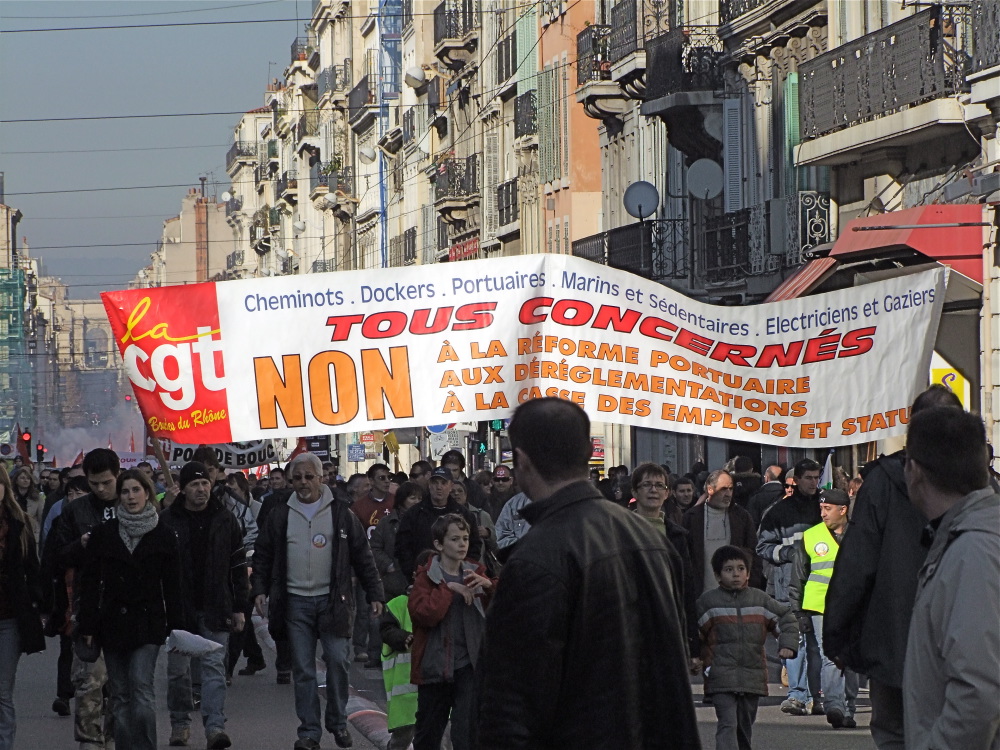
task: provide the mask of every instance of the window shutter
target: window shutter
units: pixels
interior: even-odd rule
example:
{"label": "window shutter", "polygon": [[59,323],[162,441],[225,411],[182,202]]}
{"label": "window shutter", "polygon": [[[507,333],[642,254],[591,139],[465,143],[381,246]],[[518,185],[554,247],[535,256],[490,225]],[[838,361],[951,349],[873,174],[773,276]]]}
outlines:
{"label": "window shutter", "polygon": [[551,182],[553,178],[552,117],[552,92],[550,71],[546,69],[538,76],[537,118],[538,130],[540,179],[543,182]]}
{"label": "window shutter", "polygon": [[743,152],[741,140],[741,98],[725,98],[723,103],[724,155],[725,189],[725,209],[727,213],[737,211],[742,207],[743,187],[743,173],[742,164]]}
{"label": "window shutter", "polygon": [[485,217],[484,226],[484,238],[488,240],[496,237],[498,226],[497,188],[500,183],[499,174],[499,161],[500,139],[495,127],[493,130],[485,135],[485,178],[482,189],[483,212]]}
{"label": "window shutter", "polygon": [[784,130],[785,138],[784,147],[787,181],[787,192],[792,195],[802,188],[797,177],[798,171],[794,165],[795,148],[800,142],[799,97],[798,72],[791,72],[784,82]]}
{"label": "window shutter", "polygon": [[567,53],[563,52],[561,63],[562,68],[559,72],[561,83],[561,149],[562,163],[561,176],[568,181],[570,176],[569,163],[569,146],[570,142],[569,125],[569,111],[570,107],[569,90],[569,66]]}

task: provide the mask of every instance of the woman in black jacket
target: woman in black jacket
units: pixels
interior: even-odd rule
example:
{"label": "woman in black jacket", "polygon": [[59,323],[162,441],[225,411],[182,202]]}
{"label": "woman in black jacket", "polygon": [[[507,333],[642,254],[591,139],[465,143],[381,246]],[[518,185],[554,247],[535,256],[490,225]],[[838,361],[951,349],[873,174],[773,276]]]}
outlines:
{"label": "woman in black jacket", "polygon": [[17,664],[21,653],[34,653],[44,650],[44,640],[38,606],[41,593],[39,586],[39,566],[33,534],[24,511],[17,502],[7,471],[0,465],[0,750],[11,750],[14,745],[16,723],[13,696]]}
{"label": "woman in black jacket", "polygon": [[155,750],[157,743],[153,680],[159,648],[171,630],[183,628],[178,546],[174,534],[158,522],[154,488],[144,473],[129,469],[119,475],[117,483],[119,502],[116,518],[95,528],[87,545],[87,561],[82,572],[79,620],[79,631],[88,642],[95,637],[103,650],[108,674],[111,708],[115,721],[115,744],[118,750]]}

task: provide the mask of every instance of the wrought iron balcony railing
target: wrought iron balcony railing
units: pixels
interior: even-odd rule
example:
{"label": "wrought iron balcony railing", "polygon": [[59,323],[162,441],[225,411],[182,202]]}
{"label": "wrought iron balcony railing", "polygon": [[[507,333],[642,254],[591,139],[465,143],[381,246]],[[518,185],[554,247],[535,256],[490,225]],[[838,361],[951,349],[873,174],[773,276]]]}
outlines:
{"label": "wrought iron balcony railing", "polygon": [[411,26],[413,22],[413,0],[402,0],[401,9],[401,19],[402,29],[404,30]]}
{"label": "wrought iron balcony railing", "polygon": [[375,89],[372,85],[372,76],[369,74],[363,74],[357,83],[351,90],[348,96],[348,106],[349,122],[353,124],[363,119],[368,112],[368,108],[376,103],[375,98]]}
{"label": "wrought iron balcony railing", "polygon": [[609,54],[611,63],[616,63],[628,55],[644,47],[645,41],[656,37],[669,30],[671,23],[671,10],[673,3],[668,0],[622,0],[611,8],[611,30],[609,40]]}
{"label": "wrought iron balcony railing", "polygon": [[535,91],[531,90],[523,93],[515,98],[514,125],[515,138],[537,134],[537,100]]}
{"label": "wrought iron balcony railing", "polygon": [[497,80],[496,82],[498,86],[505,84],[514,74],[517,68],[517,52],[516,31],[512,31],[500,41],[497,50]]}
{"label": "wrought iron balcony railing", "polygon": [[254,169],[254,180],[255,184],[259,185],[265,182],[269,179],[269,168],[267,163],[257,165]]}
{"label": "wrought iron balcony railing", "polygon": [[332,272],[337,270],[337,264],[335,259],[321,259],[313,261],[311,268],[312,273]]}
{"label": "wrought iron balcony railing", "polygon": [[615,268],[632,272],[650,279],[685,278],[688,272],[689,245],[686,219],[659,219],[631,224],[577,240],[572,243],[572,254]]}
{"label": "wrought iron balcony railing", "polygon": [[331,174],[335,171],[330,168],[329,162],[316,162],[310,166],[310,192],[315,192],[319,187],[329,188]]}
{"label": "wrought iron balcony railing", "polygon": [[947,14],[953,23],[958,18],[937,5],[827,52],[799,65],[799,92],[800,134],[803,139],[814,138],[900,111],[913,106],[968,90],[965,76],[971,62],[964,52],[952,46],[942,28]]}
{"label": "wrought iron balcony railing", "polygon": [[259,148],[259,144],[255,142],[238,141],[233,144],[228,151],[226,161],[227,169],[231,169],[234,164],[239,160],[256,160]]}
{"label": "wrought iron balcony railing", "polygon": [[496,188],[497,196],[498,225],[502,227],[518,221],[519,217],[518,182],[517,177],[499,184]]}
{"label": "wrought iron balcony railing", "polygon": [[647,56],[646,95],[647,101],[676,93],[698,91],[720,91],[723,85],[722,67],[720,63],[723,52],[722,44],[715,32],[715,27],[678,27],[646,43]]}
{"label": "wrought iron balcony railing", "polygon": [[720,24],[727,24],[739,17],[764,4],[768,0],[720,0],[719,7],[719,14]]}
{"label": "wrought iron balcony railing", "polygon": [[478,176],[478,158],[475,154],[466,158],[450,158],[441,162],[437,169],[434,180],[435,201],[465,197],[479,193]]}
{"label": "wrought iron balcony railing", "polygon": [[434,10],[434,43],[435,47],[447,40],[461,39],[468,32],[478,28],[477,7],[476,0],[444,0]]}
{"label": "wrought iron balcony railing", "polygon": [[319,135],[319,110],[315,109],[307,109],[300,117],[297,123],[296,132],[296,137],[297,141],[301,141],[304,137],[315,137]]}
{"label": "wrought iron balcony railing", "polygon": [[276,192],[279,197],[296,190],[298,186],[297,172],[294,170],[287,170],[277,179]]}
{"label": "wrought iron balcony railing", "polygon": [[977,72],[982,71],[1000,64],[1000,4],[992,0],[973,0],[971,15],[975,22],[973,26],[974,55],[973,70]]}
{"label": "wrought iron balcony railing", "polygon": [[752,251],[751,247],[752,217],[753,209],[746,208],[706,219],[704,229],[704,271],[706,279],[713,283],[736,280],[744,277],[750,273]]}
{"label": "wrought iron balcony railing", "polygon": [[330,192],[334,192],[338,191],[346,195],[353,195],[354,189],[353,172],[351,167],[342,167],[338,170],[329,176],[328,185]]}
{"label": "wrought iron balcony railing", "polygon": [[609,39],[611,31],[611,27],[607,25],[588,25],[577,36],[576,40],[577,54],[577,85],[582,85],[590,81],[605,80],[610,80]]}
{"label": "wrought iron balcony railing", "polygon": [[416,262],[417,254],[417,230],[414,226],[404,231],[403,238],[403,265],[412,265]]}
{"label": "wrought iron balcony railing", "polygon": [[227,270],[232,270],[243,265],[245,256],[243,250],[235,251],[227,255],[226,266]]}
{"label": "wrought iron balcony railing", "polygon": [[238,196],[233,196],[225,203],[225,212],[227,217],[231,216],[236,213],[242,210],[243,202]]}
{"label": "wrought iron balcony railing", "polygon": [[345,91],[350,84],[350,76],[351,62],[348,57],[343,64],[330,66],[322,70],[317,76],[317,88],[318,96],[321,97],[328,92]]}
{"label": "wrought iron balcony railing", "polygon": [[307,60],[312,51],[312,46],[308,37],[297,37],[291,45],[291,62]]}

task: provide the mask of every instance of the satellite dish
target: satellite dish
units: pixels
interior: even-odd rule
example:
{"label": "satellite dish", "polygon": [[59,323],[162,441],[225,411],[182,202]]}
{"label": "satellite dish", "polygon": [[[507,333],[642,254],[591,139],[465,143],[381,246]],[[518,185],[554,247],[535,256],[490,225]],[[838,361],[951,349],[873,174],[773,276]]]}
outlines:
{"label": "satellite dish", "polygon": [[221,197],[224,202],[228,202],[233,198],[232,194],[228,191],[222,193]]}
{"label": "satellite dish", "polygon": [[642,220],[656,212],[659,205],[659,196],[656,187],[651,183],[644,181],[638,181],[629,185],[624,194],[623,201],[625,209],[631,216]]}
{"label": "satellite dish", "polygon": [[703,158],[696,161],[688,168],[687,181],[688,192],[695,198],[702,200],[708,200],[716,197],[722,192],[724,177],[722,167],[713,159]]}
{"label": "satellite dish", "polygon": [[416,89],[423,85],[426,81],[426,75],[422,68],[418,67],[412,67],[407,69],[404,75],[404,82],[410,87]]}

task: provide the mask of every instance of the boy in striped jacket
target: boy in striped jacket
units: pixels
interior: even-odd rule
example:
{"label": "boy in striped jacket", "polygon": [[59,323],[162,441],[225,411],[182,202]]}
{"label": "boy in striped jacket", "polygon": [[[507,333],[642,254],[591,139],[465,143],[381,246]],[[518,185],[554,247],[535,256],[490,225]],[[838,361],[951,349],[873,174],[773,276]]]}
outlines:
{"label": "boy in striped jacket", "polygon": [[696,602],[705,678],[705,694],[712,696],[718,722],[716,736],[716,750],[750,750],[759,697],[768,695],[768,671],[764,644],[769,632],[778,638],[780,658],[795,658],[799,636],[796,618],[788,605],[779,603],[759,589],[748,588],[750,563],[749,554],[741,548],[727,545],[713,553],[711,562],[719,587],[704,593]]}

